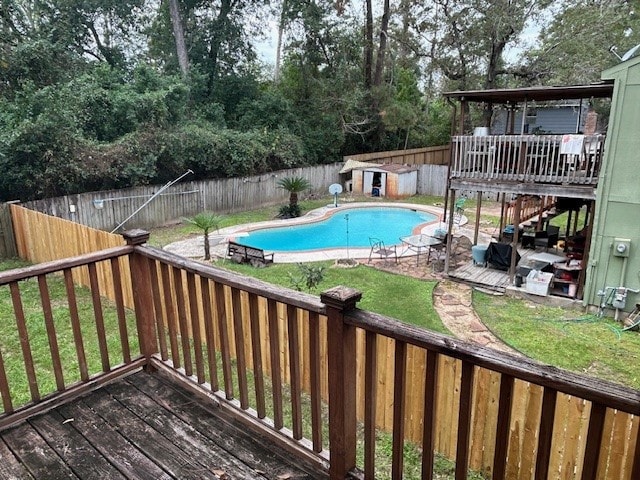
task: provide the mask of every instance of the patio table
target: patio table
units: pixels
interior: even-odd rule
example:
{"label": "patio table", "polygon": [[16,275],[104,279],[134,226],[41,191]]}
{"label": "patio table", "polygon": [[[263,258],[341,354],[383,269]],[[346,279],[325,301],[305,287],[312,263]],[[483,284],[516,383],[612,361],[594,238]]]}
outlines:
{"label": "patio table", "polygon": [[421,253],[427,252],[427,263],[429,262],[431,250],[434,246],[442,245],[442,240],[425,234],[418,234],[403,237],[399,237],[405,250],[401,254],[401,256],[408,251],[416,252],[416,266],[419,262],[419,258]]}

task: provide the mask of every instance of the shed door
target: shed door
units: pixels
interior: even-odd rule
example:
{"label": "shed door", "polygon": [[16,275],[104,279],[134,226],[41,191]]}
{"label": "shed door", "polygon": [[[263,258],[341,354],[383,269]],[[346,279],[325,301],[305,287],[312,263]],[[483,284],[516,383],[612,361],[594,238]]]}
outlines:
{"label": "shed door", "polygon": [[373,184],[373,180],[374,172],[369,171],[365,171],[363,177],[363,188],[362,192],[365,194],[371,194]]}

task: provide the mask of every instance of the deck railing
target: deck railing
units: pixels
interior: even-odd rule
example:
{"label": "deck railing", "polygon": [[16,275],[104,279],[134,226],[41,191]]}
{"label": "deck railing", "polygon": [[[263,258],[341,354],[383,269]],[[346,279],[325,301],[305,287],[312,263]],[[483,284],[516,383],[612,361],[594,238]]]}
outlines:
{"label": "deck railing", "polygon": [[[124,292],[133,287],[126,280],[124,260],[133,252],[132,246],[122,246],[90,254],[0,273],[0,295],[6,304],[1,318],[3,335],[0,341],[0,390],[3,412],[0,416],[0,429],[38,412],[52,407],[79,393],[95,387],[120,375],[138,369],[147,362],[138,347],[140,336],[133,313],[124,309]],[[112,302],[101,297],[105,282],[109,283],[116,300]],[[76,285],[80,276],[88,276],[89,288],[82,288]],[[99,274],[97,270],[109,270],[109,277]]]}
{"label": "deck railing", "polygon": [[491,135],[487,136],[457,136],[452,138],[450,178],[480,180],[495,180],[525,182],[576,184],[581,185],[593,185],[597,184],[603,156],[605,137],[601,135],[579,136],[547,135]]}
{"label": "deck railing", "polygon": [[[284,289],[140,245],[145,235],[128,235],[128,246],[0,274],[0,288],[9,288],[22,356],[0,349],[0,390],[5,411],[0,416],[0,429],[121,374],[146,365],[183,379],[196,391],[208,395],[296,455],[303,455],[323,469],[328,464],[332,479],[342,478],[356,466],[356,442],[362,439],[365,453],[361,467],[373,479],[376,466],[376,429],[386,430],[392,437],[391,477],[402,478],[404,446],[408,441],[422,446],[422,478],[432,478],[435,451],[455,461],[456,479],[466,478],[469,468],[497,478],[538,478],[631,479],[640,476],[639,391],[533,363],[527,359],[476,346],[356,309],[361,293],[340,286],[317,297]],[[134,313],[125,309],[121,299],[107,305],[98,294],[103,278],[91,273],[98,263],[109,263],[116,292],[131,289],[135,303]],[[26,329],[20,293],[36,280],[42,305],[41,319]],[[87,269],[92,280],[88,293],[92,307],[77,318],[73,269]],[[70,318],[68,329],[74,341],[73,359],[62,360],[57,346],[62,318]],[[57,312],[61,301],[52,302],[46,277],[62,282],[67,303],[64,314]],[[24,370],[30,389],[23,406],[18,405],[15,368]],[[38,343],[52,359],[53,368],[37,365],[29,351]],[[53,371],[54,385],[47,396],[38,388],[46,371]],[[109,308],[116,313],[113,333],[104,327]],[[124,284],[121,265],[129,265],[131,285]],[[77,383],[67,383],[67,367],[76,373]],[[93,357],[92,367],[83,357]],[[85,341],[90,332],[95,341]]]}
{"label": "deck railing", "polygon": [[[542,220],[544,213],[553,208],[555,204],[554,198],[550,196],[538,197],[540,196],[523,196],[520,203],[520,210],[517,217],[521,223],[529,220],[535,217]],[[514,223],[516,218],[516,213],[517,203],[514,199],[505,204],[504,217],[504,221],[505,225]]]}

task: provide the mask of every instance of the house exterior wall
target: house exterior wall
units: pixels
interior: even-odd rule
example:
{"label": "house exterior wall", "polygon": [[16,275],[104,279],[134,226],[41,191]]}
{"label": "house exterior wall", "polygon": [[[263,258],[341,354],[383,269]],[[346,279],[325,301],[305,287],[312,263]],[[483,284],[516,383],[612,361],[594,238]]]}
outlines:
{"label": "house exterior wall", "polygon": [[[585,101],[581,109],[579,104],[566,106],[546,106],[537,107],[535,116],[527,117],[527,121],[528,127],[525,127],[525,133],[556,134],[561,134],[576,133],[576,128],[578,121],[578,116],[580,115],[579,131],[583,131],[588,105]],[[506,115],[506,111],[500,110],[494,114],[491,130],[492,134],[498,135],[505,133]],[[521,130],[522,116],[522,112],[516,112],[514,127],[514,133],[519,134]]]}
{"label": "house exterior wall", "polygon": [[[603,78],[616,80],[612,101],[611,114],[602,170],[598,186],[585,294],[585,301],[590,304],[599,304],[602,299],[596,294],[607,287],[617,287],[622,286],[633,289],[640,289],[640,178],[638,170],[640,162],[640,136],[637,129],[640,124],[640,58],[635,58],[603,72]],[[614,247],[617,239],[630,239],[631,243],[628,257],[614,256]],[[640,302],[640,295],[629,293],[625,310],[632,310],[635,304]]]}

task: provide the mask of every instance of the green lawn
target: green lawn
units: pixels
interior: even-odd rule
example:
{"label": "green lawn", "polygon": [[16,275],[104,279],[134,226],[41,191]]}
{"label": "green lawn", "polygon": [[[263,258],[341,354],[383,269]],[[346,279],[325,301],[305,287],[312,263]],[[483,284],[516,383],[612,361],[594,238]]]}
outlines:
{"label": "green lawn", "polygon": [[577,310],[534,304],[507,296],[494,296],[475,291],[473,297],[473,304],[476,312],[487,326],[506,343],[528,356],[542,362],[573,371],[623,384],[640,390],[640,332],[621,332],[621,324],[610,319],[582,314]]}
{"label": "green lawn", "polygon": [[[360,308],[396,318],[402,321],[443,333],[449,333],[433,308],[432,295],[436,282],[428,282],[385,272],[363,265],[352,268],[334,267],[333,262],[323,262],[312,265],[324,267],[324,280],[313,293],[318,294],[322,291],[338,285],[343,285],[360,290],[364,295],[358,305]],[[222,259],[216,265],[292,289],[291,275],[298,276],[299,270],[296,264],[273,264],[266,268],[256,268],[246,265],[241,265]]]}

